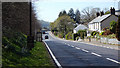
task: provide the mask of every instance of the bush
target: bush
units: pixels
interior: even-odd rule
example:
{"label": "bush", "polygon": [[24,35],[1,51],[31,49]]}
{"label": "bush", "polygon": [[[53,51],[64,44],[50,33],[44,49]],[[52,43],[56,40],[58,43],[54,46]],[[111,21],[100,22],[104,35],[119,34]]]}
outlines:
{"label": "bush", "polygon": [[103,35],[109,35],[113,33],[109,30],[106,30]]}
{"label": "bush", "polygon": [[79,35],[81,39],[84,39],[84,36],[87,36],[87,34],[86,30],[79,30],[77,34],[78,34],[78,37]]}
{"label": "bush", "polygon": [[96,36],[94,35],[99,34],[99,32],[95,31],[94,30],[91,34],[91,36]]}
{"label": "bush", "polygon": [[60,33],[59,32],[58,37],[63,38],[64,37],[64,33]]}
{"label": "bush", "polygon": [[103,28],[103,31],[105,31],[109,29],[110,28],[107,27]]}
{"label": "bush", "polygon": [[55,31],[54,30],[54,34],[56,37],[58,33]]}
{"label": "bush", "polygon": [[77,41],[79,38],[79,36],[77,36],[76,39]]}
{"label": "bush", "polygon": [[116,29],[116,26],[117,22],[115,21],[111,21],[110,24],[110,29],[112,33],[115,33]]}
{"label": "bush", "polygon": [[104,35],[104,32],[106,31],[104,31],[100,33],[100,35]]}
{"label": "bush", "polygon": [[75,40],[76,40],[77,34],[78,33],[73,33],[72,35],[72,39]]}
{"label": "bush", "polygon": [[69,32],[65,37],[67,40],[70,39],[72,39],[72,32]]}

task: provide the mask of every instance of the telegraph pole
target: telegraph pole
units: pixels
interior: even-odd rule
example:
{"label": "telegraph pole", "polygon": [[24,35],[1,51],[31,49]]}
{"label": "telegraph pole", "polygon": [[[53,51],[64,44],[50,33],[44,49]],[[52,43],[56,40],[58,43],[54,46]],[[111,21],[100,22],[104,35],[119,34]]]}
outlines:
{"label": "telegraph pole", "polygon": [[30,12],[29,13],[30,24],[29,25],[29,36],[27,38],[27,47],[30,51],[34,46],[34,36],[32,36],[32,4],[31,0],[30,0],[29,5],[30,6],[29,9]]}

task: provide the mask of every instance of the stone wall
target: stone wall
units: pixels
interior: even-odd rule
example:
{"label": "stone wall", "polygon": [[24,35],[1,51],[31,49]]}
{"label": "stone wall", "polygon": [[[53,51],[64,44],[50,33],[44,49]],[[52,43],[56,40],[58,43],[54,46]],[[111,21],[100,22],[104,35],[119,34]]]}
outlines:
{"label": "stone wall", "polygon": [[105,43],[112,44],[120,44],[120,41],[116,40],[118,39],[114,39],[104,38],[102,37],[100,40],[101,43]]}

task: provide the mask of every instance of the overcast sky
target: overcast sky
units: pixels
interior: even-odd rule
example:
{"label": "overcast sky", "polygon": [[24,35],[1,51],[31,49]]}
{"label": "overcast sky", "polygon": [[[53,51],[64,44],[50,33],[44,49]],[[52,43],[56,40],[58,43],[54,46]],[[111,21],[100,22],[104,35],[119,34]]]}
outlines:
{"label": "overcast sky", "polygon": [[118,8],[118,1],[120,0],[33,0],[33,5],[35,8],[36,14],[37,12],[37,17],[39,20],[43,20],[47,21],[52,22],[56,20],[60,11],[65,10],[68,12],[70,9],[71,8],[73,8],[75,13],[76,9],[79,9],[81,11],[86,7],[90,7],[97,8],[95,7],[101,8],[102,11],[105,7],[106,8],[114,7],[114,5],[117,10]]}

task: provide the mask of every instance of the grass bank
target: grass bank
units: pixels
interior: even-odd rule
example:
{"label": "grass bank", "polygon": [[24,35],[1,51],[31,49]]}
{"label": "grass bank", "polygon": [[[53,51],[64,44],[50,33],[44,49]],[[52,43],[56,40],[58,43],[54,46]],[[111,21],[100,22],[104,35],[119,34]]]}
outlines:
{"label": "grass bank", "polygon": [[17,34],[13,34],[15,35],[11,37],[13,38],[9,38],[4,36],[2,38],[3,42],[2,40],[2,67],[16,67],[14,68],[22,67],[20,68],[29,67],[33,67],[37,68],[35,67],[43,68],[43,67],[47,68],[51,67],[49,68],[55,68],[55,66],[45,46],[43,42],[34,42],[34,48],[31,49],[33,50],[28,51],[26,47],[25,48],[26,44],[26,40],[27,42],[26,37],[24,34],[20,33],[15,33]]}

